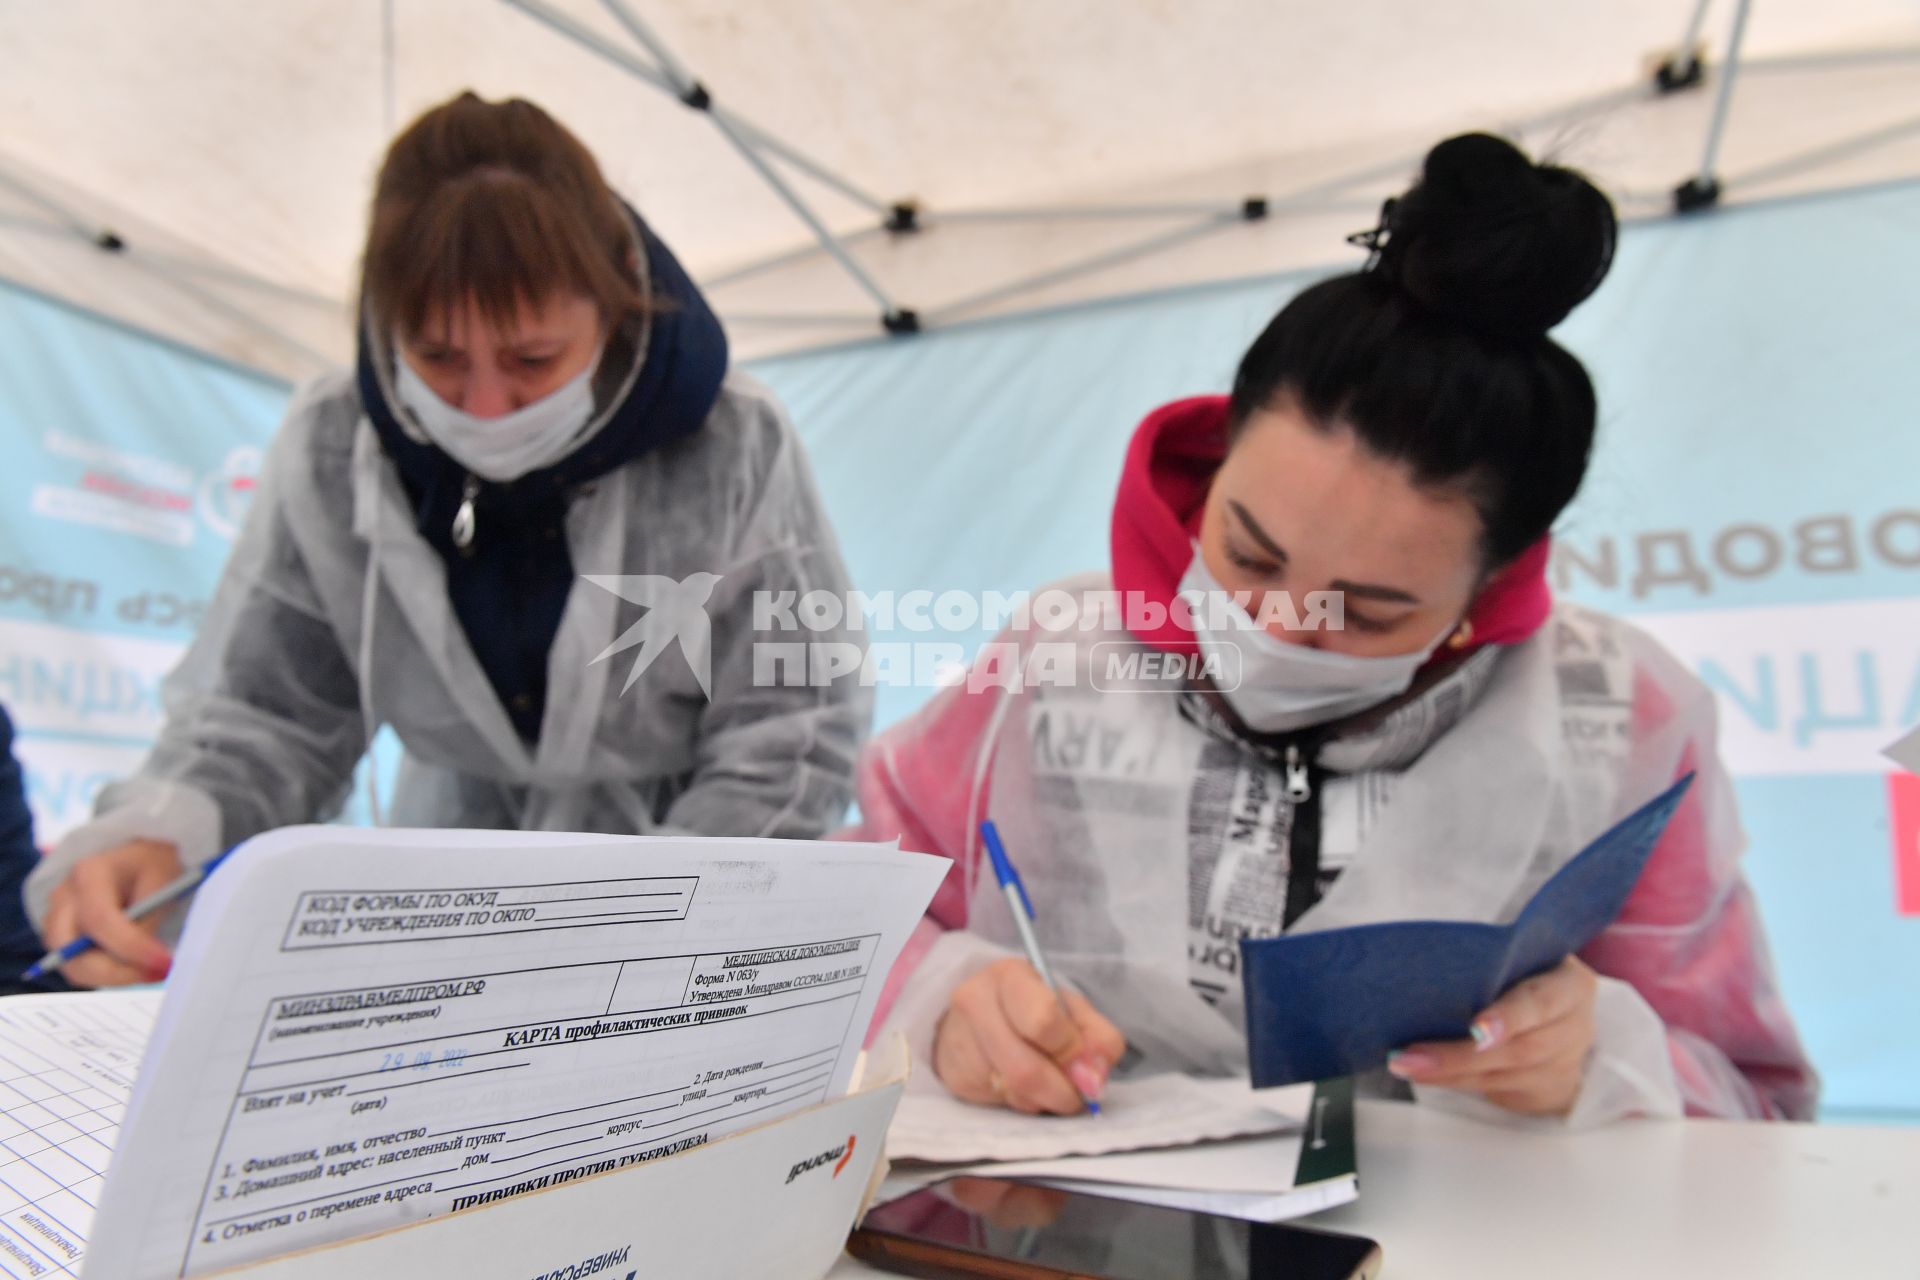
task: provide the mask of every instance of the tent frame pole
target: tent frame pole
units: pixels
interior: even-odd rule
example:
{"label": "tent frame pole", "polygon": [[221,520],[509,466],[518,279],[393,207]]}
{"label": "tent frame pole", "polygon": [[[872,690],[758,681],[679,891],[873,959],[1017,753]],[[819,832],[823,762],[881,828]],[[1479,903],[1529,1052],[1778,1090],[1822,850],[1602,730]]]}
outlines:
{"label": "tent frame pole", "polygon": [[[925,318],[929,324],[987,306],[1006,298],[1103,270],[1191,240],[1236,221],[1254,221],[1291,210],[1333,210],[1351,208],[1360,213],[1372,212],[1372,200],[1340,199],[1341,192],[1417,168],[1418,154],[1393,158],[1322,180],[1280,198],[1250,197],[1237,208],[1206,204],[1038,206],[1030,208],[958,210],[924,215],[920,228],[942,224],[1026,222],[1056,220],[1159,219],[1198,215],[1201,221],[977,293],[940,307]],[[1527,129],[1578,119],[1642,96],[1643,89],[1617,89],[1602,92],[1525,122]],[[717,289],[805,259],[815,250],[806,245],[747,262],[702,282],[708,289]],[[799,324],[826,324],[828,317],[809,313],[795,318]],[[775,323],[776,314],[753,314],[746,323]],[[848,241],[881,229],[847,236]]]}
{"label": "tent frame pole", "polygon": [[396,68],[397,50],[395,0],[381,0],[381,41],[383,116],[386,131],[390,134],[396,131],[397,87]]}
{"label": "tent frame pole", "polygon": [[1829,144],[1808,149],[1728,178],[1723,185],[1745,187],[1812,170],[1864,153],[1920,132],[1920,114],[1889,125]]}
{"label": "tent frame pole", "polygon": [[1678,49],[1679,55],[1689,61],[1698,60],[1700,39],[1711,0],[1697,0],[1684,35]]}
{"label": "tent frame pole", "polygon": [[[555,9],[544,0],[500,0],[506,4],[653,87],[677,97],[681,95],[667,76],[659,69],[614,44],[561,10]],[[892,207],[770,133],[709,99],[708,110],[725,116],[745,137],[799,171],[875,213],[888,213]]]}
{"label": "tent frame pole", "polygon": [[1800,54],[1777,54],[1747,59],[1744,68],[1746,75],[1839,70],[1896,63],[1920,61],[1920,43],[1825,51]]}
{"label": "tent frame pole", "polygon": [[[1412,154],[1339,175],[1281,197],[1248,196],[1238,204],[1046,205],[937,211],[923,215],[927,224],[1088,220],[1161,219],[1180,217],[1232,217],[1255,222],[1271,214],[1289,210],[1339,211],[1348,208],[1371,213],[1372,203],[1338,199],[1339,194],[1362,184],[1418,169],[1420,154]],[[1575,118],[1627,97],[1615,90],[1595,100],[1563,108],[1561,113]]]}
{"label": "tent frame pole", "polygon": [[[710,291],[741,282],[779,268],[802,262],[819,252],[818,245],[803,243],[792,248],[751,259],[703,278],[700,282],[702,288]],[[885,227],[875,226],[858,230],[839,237],[843,246],[851,246],[874,236],[885,234]]]}
{"label": "tent frame pole", "polygon": [[333,369],[337,363],[335,359],[287,333],[237,304],[202,286],[172,265],[140,252],[128,252],[128,260],[205,307],[243,327],[249,327],[311,363],[318,370]]}
{"label": "tent frame pole", "polygon": [[720,133],[805,226],[847,275],[881,308],[881,323],[889,332],[917,330],[918,319],[914,312],[901,308],[851,256],[835,234],[826,227],[812,208],[771,165],[765,155],[737,128],[727,113],[714,110],[710,92],[682,66],[665,44],[623,0],[602,0],[602,5],[658,63],[673,92],[686,106],[706,113]]}
{"label": "tent frame pole", "polygon": [[1742,56],[1746,29],[1752,0],[1736,0],[1725,63],[1719,79],[1699,169],[1695,175],[1675,188],[1673,195],[1675,212],[1684,214],[1710,208],[1718,203],[1722,192],[1722,184],[1716,172]]}
{"label": "tent frame pole", "polygon": [[1188,225],[1005,283],[943,305],[928,316],[929,323],[943,323],[960,316],[995,304],[1008,298],[1088,275],[1144,257],[1245,221],[1238,211],[1226,213],[1216,213]]}
{"label": "tent frame pole", "polygon": [[1719,153],[1729,116],[1731,103],[1743,52],[1745,33],[1751,9],[1751,0],[1737,0],[1725,64],[1717,89],[1712,118],[1705,144],[1700,174],[1703,178],[1711,177],[1717,168]]}
{"label": "tent frame pole", "polygon": [[710,92],[682,65],[667,46],[622,0],[602,0],[603,6],[656,61],[653,66],[542,0],[501,0],[511,6],[647,84],[668,93],[690,108],[706,113],[720,133],[814,237],[816,242],[881,309],[881,325],[891,333],[917,332],[920,320],[912,310],[900,307],[858,262],[793,187],[772,167],[767,152],[873,211],[887,211],[890,207],[753,125],[716,104]]}
{"label": "tent frame pole", "polygon": [[[259,275],[243,268],[212,261],[203,262],[141,246],[136,253],[146,264],[186,275],[200,277],[328,310],[338,309],[339,300]],[[133,248],[112,228],[93,222],[0,163],[0,185],[43,210],[52,221],[38,224],[38,229],[76,236],[104,252],[129,253]],[[12,219],[13,225],[26,226],[26,220]]]}
{"label": "tent frame pole", "polygon": [[[0,272],[0,292],[10,290],[83,317],[140,341],[199,360],[205,361],[247,377],[271,383],[290,392],[297,384],[281,372],[245,361],[229,353],[185,339],[49,290],[38,284]],[[66,233],[66,229],[53,227],[49,224],[38,224],[30,229]]]}
{"label": "tent frame pole", "polygon": [[719,115],[762,150],[773,155],[795,170],[876,213],[890,216],[898,207],[879,200],[776,136],[727,108],[720,107],[715,109]]}
{"label": "tent frame pole", "polygon": [[1701,83],[1704,71],[1703,51],[1700,45],[1700,37],[1711,0],[1696,0],[1685,33],[1673,54],[1661,63],[1655,74],[1655,85],[1662,93],[1671,93],[1696,86]]}
{"label": "tent frame pole", "polygon": [[65,230],[108,251],[116,251],[124,245],[118,236],[109,229],[92,223],[76,212],[0,164],[0,187],[12,191],[50,216]]}
{"label": "tent frame pole", "polygon": [[[1159,219],[1199,215],[1200,221],[1071,263],[988,289],[945,305],[925,318],[929,324],[985,308],[1002,300],[1151,255],[1220,229],[1232,221],[1251,221],[1292,210],[1334,210],[1349,208],[1361,214],[1373,212],[1373,201],[1341,196],[1354,188],[1418,168],[1420,155],[1409,153],[1326,178],[1279,198],[1251,197],[1234,210],[1218,204],[1100,205],[1068,205],[1021,208],[959,210],[926,214],[915,229],[925,229],[944,224],[981,224],[1083,219],[1090,220]],[[1607,90],[1527,120],[1523,127],[1532,128],[1581,119],[1608,108],[1641,98],[1644,88]],[[805,260],[817,251],[814,246],[801,246],[742,263],[702,282],[711,291]],[[790,318],[798,326],[822,326],[859,323],[856,318],[825,313],[727,313],[730,321],[769,326]],[[843,237],[847,244],[890,228],[877,227]]]}
{"label": "tent frame pole", "polygon": [[[1212,232],[1236,221],[1257,221],[1283,209],[1330,210],[1360,206],[1338,194],[1418,161],[1398,160],[1349,173],[1277,199],[1250,195],[1235,209],[1215,203],[1065,204],[926,212],[910,201],[884,203],[747,119],[722,106],[626,0],[600,0],[602,6],[655,61],[651,64],[544,0],[500,0],[635,77],[711,117],[718,130],[812,234],[815,244],[784,250],[734,266],[702,282],[711,290],[735,284],[824,251],[882,310],[882,326],[895,335],[920,331],[921,315],[900,307],[849,251],[850,246],[876,233],[914,233],[934,224],[997,224],[1054,221],[1113,221],[1199,218],[1196,222],[997,286],[940,306],[925,318],[928,323],[988,307],[1005,299],[1134,260]],[[1723,71],[1718,80],[1698,172],[1671,192],[1672,207],[1682,214],[1717,204],[1724,184],[1716,174],[1743,57],[1751,0],[1736,0]],[[769,160],[775,160],[883,217],[881,224],[842,235],[832,232]],[[1712,0],[1694,0],[1680,46],[1659,66],[1654,83],[1662,94],[1689,88],[1704,82],[1706,50],[1700,41]],[[1816,165],[1905,136],[1920,124],[1909,121],[1757,170],[1740,181],[1775,176],[1801,164]],[[1644,94],[1645,88],[1607,91],[1557,110],[1528,125],[1577,119]],[[857,322],[838,312],[744,313],[741,323],[827,325]],[[1765,60],[1754,60],[1751,70],[1765,70]]]}
{"label": "tent frame pole", "polygon": [[112,228],[93,222],[0,163],[0,185],[46,212],[54,221],[46,229],[66,232],[105,253],[113,254],[213,312],[284,347],[319,369],[332,368],[335,362],[326,355],[228,299],[202,286],[191,277],[200,275],[306,302],[317,302],[332,307],[333,302],[231,266],[211,263],[201,264],[172,255],[145,251],[128,243]]}
{"label": "tent frame pole", "polygon": [[1270,210],[1263,197],[1250,197],[1237,205],[1214,203],[1115,205],[1042,205],[996,208],[957,209],[926,214],[927,224],[1008,223],[1071,221],[1165,220],[1176,218],[1245,217],[1249,201],[1257,201]]}
{"label": "tent frame pole", "polygon": [[727,324],[751,326],[849,328],[866,324],[871,317],[864,313],[799,312],[729,312],[726,316]]}

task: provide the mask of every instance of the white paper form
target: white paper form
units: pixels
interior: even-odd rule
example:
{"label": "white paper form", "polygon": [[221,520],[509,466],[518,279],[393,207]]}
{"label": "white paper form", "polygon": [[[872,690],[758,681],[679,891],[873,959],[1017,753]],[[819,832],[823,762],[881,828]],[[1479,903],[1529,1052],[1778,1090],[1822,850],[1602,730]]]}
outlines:
{"label": "white paper form", "polygon": [[965,1162],[895,1164],[878,1198],[892,1199],[937,1180],[964,1174],[1034,1181],[1065,1190],[1261,1221],[1277,1221],[1314,1212],[1357,1199],[1357,1181],[1351,1170],[1308,1185],[1295,1184],[1302,1154],[1309,1144],[1323,1145],[1324,1112],[1311,1083],[1254,1091],[1246,1079],[1195,1079],[1179,1075],[1158,1075],[1111,1085],[1100,1116],[1034,1117],[984,1108],[907,1093],[890,1132],[888,1154],[895,1159],[908,1158],[904,1147],[952,1153],[941,1158]]}
{"label": "white paper form", "polygon": [[1254,1091],[1245,1077],[1212,1079],[1165,1073],[1137,1079],[1115,1079],[1103,1096],[1099,1115],[1029,1116],[1005,1108],[977,1106],[956,1100],[941,1087],[916,1081],[903,1098],[888,1134],[888,1154],[891,1159],[951,1163],[959,1162],[1040,1160],[1189,1145],[1212,1140],[1302,1128],[1312,1107],[1313,1085]]}
{"label": "white paper form", "polygon": [[102,1200],[87,1276],[134,1280],[195,1274],[480,1204],[680,1151],[843,1093],[885,974],[947,868],[946,861],[878,846],[809,842],[375,831],[309,827],[275,832],[242,848],[210,880],[194,906]]}
{"label": "white paper form", "polygon": [[1303,1146],[1312,1139],[1308,1131],[1300,1130],[1188,1147],[1130,1152],[1076,1159],[1017,1161],[976,1168],[969,1172],[1041,1182],[1062,1189],[1263,1221],[1275,1221],[1350,1202],[1358,1197],[1356,1180],[1350,1172],[1317,1184],[1297,1185],[1296,1178]]}
{"label": "white paper form", "polygon": [[0,1002],[0,1276],[28,1280],[35,1277],[78,1275],[105,1170],[161,996],[157,990],[11,997]]}
{"label": "white paper form", "polygon": [[[1083,1180],[1041,1177],[1033,1179],[1041,1184],[1069,1192],[1129,1200],[1188,1211],[1262,1222],[1277,1222],[1317,1213],[1358,1200],[1357,1180],[1350,1176],[1299,1187],[1287,1192],[1209,1191],[1108,1180]],[[1275,1145],[1274,1158],[1283,1160],[1293,1154],[1285,1139],[1265,1139]],[[1006,1174],[1026,1179],[1027,1174]]]}

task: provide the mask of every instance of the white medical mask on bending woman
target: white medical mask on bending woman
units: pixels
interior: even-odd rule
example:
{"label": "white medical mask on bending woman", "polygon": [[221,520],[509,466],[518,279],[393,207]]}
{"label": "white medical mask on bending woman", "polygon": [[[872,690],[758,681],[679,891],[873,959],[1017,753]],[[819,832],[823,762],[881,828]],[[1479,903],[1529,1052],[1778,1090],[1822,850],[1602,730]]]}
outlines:
{"label": "white medical mask on bending woman", "polygon": [[557,463],[588,440],[594,416],[593,380],[601,358],[598,352],[577,375],[548,394],[509,413],[491,418],[478,417],[447,403],[415,372],[406,358],[396,357],[396,396],[431,441],[476,476],[495,483],[509,481]]}
{"label": "white medical mask on bending woman", "polygon": [[[1265,631],[1212,575],[1197,547],[1179,589],[1193,604],[1193,625],[1198,646],[1213,670],[1239,674],[1239,683],[1217,690],[1245,726],[1259,733],[1279,733],[1332,721],[1372,708],[1406,691],[1419,670],[1455,628],[1446,626],[1418,651],[1384,656],[1358,656],[1288,643]],[[1217,599],[1229,600],[1234,621],[1224,630],[1211,629],[1208,602]]]}

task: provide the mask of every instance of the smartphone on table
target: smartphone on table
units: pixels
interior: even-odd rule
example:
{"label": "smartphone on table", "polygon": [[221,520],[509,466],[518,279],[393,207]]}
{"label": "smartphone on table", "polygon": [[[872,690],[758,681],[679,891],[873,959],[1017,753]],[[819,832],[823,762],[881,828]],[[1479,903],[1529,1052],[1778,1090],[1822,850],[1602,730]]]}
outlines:
{"label": "smartphone on table", "polygon": [[930,1280],[977,1277],[986,1280],[1376,1280],[1382,1252],[1372,1240],[1292,1225],[1263,1223],[1079,1193],[1005,1179],[962,1177],[949,1179],[872,1209],[850,1239],[847,1251],[875,1268]]}

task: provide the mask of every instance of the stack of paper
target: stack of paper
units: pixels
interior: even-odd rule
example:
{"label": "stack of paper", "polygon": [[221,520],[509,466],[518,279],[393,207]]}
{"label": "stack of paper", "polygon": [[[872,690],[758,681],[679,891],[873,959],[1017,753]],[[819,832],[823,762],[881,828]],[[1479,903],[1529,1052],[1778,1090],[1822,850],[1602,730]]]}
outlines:
{"label": "stack of paper", "polygon": [[1357,1197],[1351,1081],[1256,1091],[1243,1078],[1211,1080],[1168,1074],[1112,1083],[1097,1115],[1034,1118],[1003,1109],[970,1106],[934,1090],[910,1091],[901,1104],[888,1137],[888,1157],[897,1162],[882,1195],[889,1199],[941,1178],[963,1173],[1035,1181],[1065,1189],[1263,1221],[1278,1221],[1346,1203]]}

